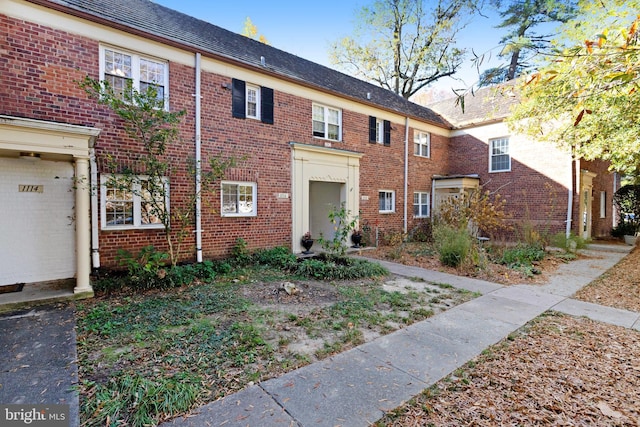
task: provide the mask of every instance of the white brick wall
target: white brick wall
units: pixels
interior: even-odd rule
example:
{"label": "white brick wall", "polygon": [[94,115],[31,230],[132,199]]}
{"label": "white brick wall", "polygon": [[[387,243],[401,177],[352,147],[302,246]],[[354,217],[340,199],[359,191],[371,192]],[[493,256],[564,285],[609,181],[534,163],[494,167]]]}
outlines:
{"label": "white brick wall", "polygon": [[[37,161],[18,159],[0,158],[0,285],[24,282],[26,283],[75,277],[75,223],[73,219],[74,200],[73,179],[74,165],[69,162]],[[42,186],[42,192],[19,192],[20,185]]]}

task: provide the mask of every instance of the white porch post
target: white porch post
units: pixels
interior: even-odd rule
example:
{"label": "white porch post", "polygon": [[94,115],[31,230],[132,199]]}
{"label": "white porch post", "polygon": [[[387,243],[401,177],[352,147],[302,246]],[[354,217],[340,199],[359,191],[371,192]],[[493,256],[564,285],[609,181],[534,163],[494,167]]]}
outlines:
{"label": "white porch post", "polygon": [[75,165],[76,184],[75,193],[76,246],[76,286],[73,293],[93,294],[93,290],[90,281],[90,255],[91,251],[90,242],[90,193],[89,158],[75,158]]}

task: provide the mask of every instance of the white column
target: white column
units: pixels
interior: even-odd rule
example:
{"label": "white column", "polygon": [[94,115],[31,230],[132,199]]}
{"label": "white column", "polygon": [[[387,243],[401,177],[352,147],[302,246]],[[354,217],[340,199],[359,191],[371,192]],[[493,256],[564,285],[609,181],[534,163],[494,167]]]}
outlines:
{"label": "white column", "polygon": [[90,255],[91,251],[90,242],[90,191],[89,162],[89,158],[76,158],[75,163],[75,173],[76,177],[75,198],[76,238],[76,286],[74,290],[74,294],[83,293],[93,294],[93,289],[90,282]]}

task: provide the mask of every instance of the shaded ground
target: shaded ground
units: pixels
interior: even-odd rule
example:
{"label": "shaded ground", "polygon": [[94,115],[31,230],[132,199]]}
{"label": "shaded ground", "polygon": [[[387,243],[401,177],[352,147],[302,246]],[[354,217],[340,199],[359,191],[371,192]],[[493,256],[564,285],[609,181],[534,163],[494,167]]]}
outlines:
{"label": "shaded ground", "polygon": [[640,332],[600,323],[591,320],[550,313],[537,319],[506,340],[484,351],[482,355],[425,391],[411,402],[388,413],[376,426],[543,426],[552,425],[575,426],[640,426],[640,398],[638,394],[640,387]]}
{"label": "shaded ground", "polygon": [[575,298],[580,300],[617,308],[640,312],[640,248],[636,247],[633,251],[599,278],[591,283],[586,287],[576,293]]}

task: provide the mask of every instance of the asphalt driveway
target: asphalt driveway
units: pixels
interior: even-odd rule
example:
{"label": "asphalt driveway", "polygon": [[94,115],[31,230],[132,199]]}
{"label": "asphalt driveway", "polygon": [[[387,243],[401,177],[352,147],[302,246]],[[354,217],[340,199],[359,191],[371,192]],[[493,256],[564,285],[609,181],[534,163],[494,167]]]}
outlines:
{"label": "asphalt driveway", "polygon": [[20,311],[0,315],[0,392],[0,404],[38,405],[42,404],[57,405],[69,405],[69,427],[79,426],[78,412],[79,400],[75,387],[78,381],[78,374],[76,360],[76,343],[74,310],[71,304],[63,303],[51,305],[35,307]]}

